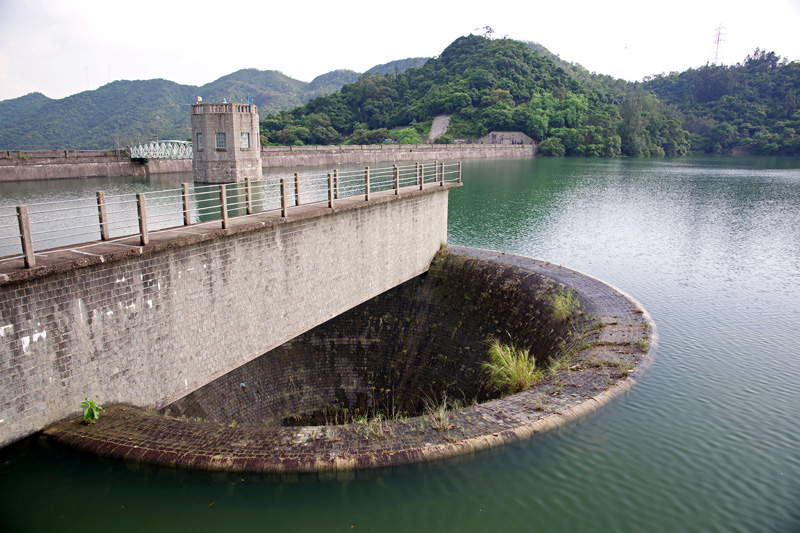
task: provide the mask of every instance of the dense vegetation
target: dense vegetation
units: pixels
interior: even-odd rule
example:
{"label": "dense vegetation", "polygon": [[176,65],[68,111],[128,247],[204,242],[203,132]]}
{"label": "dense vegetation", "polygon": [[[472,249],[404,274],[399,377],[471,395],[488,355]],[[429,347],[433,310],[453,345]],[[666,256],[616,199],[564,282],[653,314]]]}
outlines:
{"label": "dense vegetation", "polygon": [[436,142],[451,142],[456,138],[478,138],[492,131],[522,131],[538,142],[542,155],[609,156],[645,156],[682,155],[691,152],[778,154],[800,154],[800,63],[783,60],[773,52],[758,51],[735,66],[708,65],[680,73],[650,77],[640,84],[589,72],[576,63],[568,63],[537,43],[471,36],[458,38],[437,59],[411,58],[376,66],[363,75],[343,69],[327,73],[306,84],[275,71],[241,70],[200,87],[180,85],[164,80],[120,81],[57,101],[37,93],[0,102],[0,149],[106,148],[135,137],[189,138],[189,106],[199,94],[206,101],[252,101],[260,108],[262,141],[274,144],[373,144],[388,140],[405,144],[422,142],[435,116],[450,115],[449,131]]}
{"label": "dense vegetation", "polygon": [[681,155],[688,151],[689,143],[675,113],[670,111],[654,97],[634,84],[619,85],[596,83],[599,88],[589,88],[562,68],[524,43],[505,39],[494,40],[473,35],[457,39],[438,57],[400,74],[364,75],[356,83],[345,86],[337,93],[314,99],[302,107],[269,115],[262,120],[262,133],[268,142],[283,144],[327,144],[344,142],[363,143],[381,142],[388,137],[417,138],[428,129],[433,117],[444,114],[452,116],[445,143],[454,138],[478,138],[492,131],[522,131],[540,143],[540,152],[546,155],[614,156],[619,155]]}
{"label": "dense vegetation", "polygon": [[92,91],[87,91],[59,100],[50,99],[38,93],[0,102],[0,149],[80,149],[93,148],[100,149],[112,147],[118,138],[121,142],[136,138],[147,139],[157,136],[161,138],[184,139],[190,137],[189,105],[200,95],[206,101],[247,101],[248,95],[262,114],[299,106],[312,98],[338,90],[342,85],[356,81],[359,76],[356,72],[340,70],[321,75],[309,83],[293,79],[279,72],[243,69],[200,87],[177,84],[166,80],[116,81]]}
{"label": "dense vegetation", "polygon": [[675,106],[681,112],[683,128],[689,131],[693,150],[705,152],[725,153],[735,150],[748,153],[800,155],[800,63],[787,61],[774,53],[757,49],[742,62],[733,66],[709,65],[679,73],[655,76],[644,84],[645,88],[654,93],[663,101]]}

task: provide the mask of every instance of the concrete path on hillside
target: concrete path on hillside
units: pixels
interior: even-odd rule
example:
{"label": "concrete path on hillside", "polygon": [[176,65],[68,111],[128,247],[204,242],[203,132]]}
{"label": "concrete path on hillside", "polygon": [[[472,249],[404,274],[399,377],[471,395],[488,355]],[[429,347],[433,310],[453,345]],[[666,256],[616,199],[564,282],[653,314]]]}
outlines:
{"label": "concrete path on hillside", "polygon": [[445,134],[449,125],[449,122],[451,115],[441,115],[434,118],[431,129],[429,135],[429,140],[433,141],[438,138]]}

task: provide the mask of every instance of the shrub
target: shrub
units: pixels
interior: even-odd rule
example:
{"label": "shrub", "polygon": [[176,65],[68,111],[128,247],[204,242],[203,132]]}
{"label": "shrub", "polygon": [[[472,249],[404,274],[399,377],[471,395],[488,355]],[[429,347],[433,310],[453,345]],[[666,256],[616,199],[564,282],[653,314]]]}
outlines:
{"label": "shrub", "polygon": [[490,374],[492,383],[499,389],[506,390],[511,393],[520,392],[526,390],[543,379],[544,375],[542,371],[536,368],[535,359],[529,353],[528,349],[518,349],[512,346],[503,344],[497,339],[492,339],[489,349],[490,362],[484,363],[483,368]]}
{"label": "shrub", "polygon": [[564,156],[566,151],[564,146],[561,141],[558,137],[551,137],[546,139],[540,144],[538,153],[543,156]]}

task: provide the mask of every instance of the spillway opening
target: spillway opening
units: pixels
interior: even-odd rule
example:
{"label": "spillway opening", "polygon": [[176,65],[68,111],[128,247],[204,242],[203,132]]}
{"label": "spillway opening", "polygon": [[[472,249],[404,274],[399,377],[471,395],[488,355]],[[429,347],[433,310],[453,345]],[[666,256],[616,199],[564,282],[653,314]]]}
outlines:
{"label": "spillway opening", "polygon": [[576,307],[568,318],[558,317],[553,307],[553,296],[570,288],[543,275],[507,264],[453,254],[444,250],[435,258],[429,271],[293,339],[165,407],[162,412],[169,416],[231,424],[263,426],[330,426],[377,419],[390,420],[424,415],[442,404],[450,409],[482,403],[502,395],[483,366],[489,359],[488,348],[491,337],[531,352],[541,369],[559,358],[568,342],[591,326],[591,317]]}

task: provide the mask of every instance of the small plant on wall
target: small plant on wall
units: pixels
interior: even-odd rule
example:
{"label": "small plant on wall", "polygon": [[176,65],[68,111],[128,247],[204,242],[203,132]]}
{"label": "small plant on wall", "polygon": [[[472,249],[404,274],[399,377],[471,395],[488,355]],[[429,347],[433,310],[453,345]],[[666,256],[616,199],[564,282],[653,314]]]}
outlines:
{"label": "small plant on wall", "polygon": [[88,425],[96,423],[99,418],[99,413],[104,409],[93,400],[90,400],[84,397],[84,401],[79,405],[84,411],[84,423]]}
{"label": "small plant on wall", "polygon": [[551,303],[553,307],[553,313],[555,321],[562,323],[566,321],[572,314],[574,312],[580,309],[580,303],[577,298],[577,297],[571,289],[566,289],[559,292],[551,297]]}

